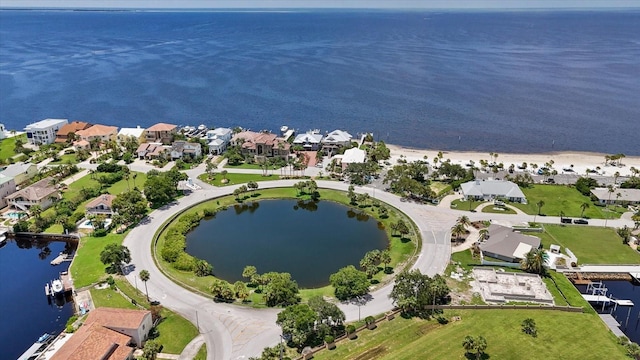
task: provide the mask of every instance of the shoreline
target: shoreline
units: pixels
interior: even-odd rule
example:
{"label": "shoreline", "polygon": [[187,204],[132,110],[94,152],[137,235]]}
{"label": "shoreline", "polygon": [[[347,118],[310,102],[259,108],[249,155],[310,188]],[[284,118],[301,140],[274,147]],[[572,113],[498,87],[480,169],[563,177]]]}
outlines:
{"label": "shoreline", "polygon": [[[511,164],[515,164],[516,171],[520,171],[517,167],[525,161],[528,165],[537,164],[539,168],[553,159],[553,167],[560,173],[572,173],[578,175],[586,175],[586,169],[597,170],[597,174],[593,173],[589,175],[612,176],[617,172],[623,177],[632,175],[631,166],[640,169],[640,156],[627,156],[622,159],[623,166],[605,165],[605,156],[611,154],[579,151],[558,151],[546,153],[499,153],[495,161],[504,164],[505,170]],[[493,162],[488,152],[466,151],[446,151],[414,148],[392,144],[386,144],[390,151],[391,163],[395,163],[401,156],[409,161],[422,160],[427,156],[427,161],[432,162],[439,152],[443,153],[442,160],[450,159],[452,163],[464,165],[473,160],[478,166],[481,159]],[[572,168],[572,172],[564,172],[564,168]],[[528,170],[532,170],[529,165]]]}

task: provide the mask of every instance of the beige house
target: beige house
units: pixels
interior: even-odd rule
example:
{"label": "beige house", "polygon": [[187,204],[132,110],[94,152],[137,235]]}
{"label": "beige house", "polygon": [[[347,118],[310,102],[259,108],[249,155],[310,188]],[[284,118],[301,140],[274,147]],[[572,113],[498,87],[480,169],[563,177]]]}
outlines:
{"label": "beige house", "polygon": [[201,157],[202,153],[202,148],[200,143],[192,143],[184,141],[175,141],[172,145],[170,155],[172,159],[181,159],[185,157],[197,158]]}
{"label": "beige house", "polygon": [[291,147],[289,143],[278,137],[274,134],[268,133],[258,133],[250,131],[244,131],[234,135],[231,141],[232,144],[240,146],[242,154],[246,156],[265,157],[276,157],[287,158],[291,151]]}
{"label": "beige house", "polygon": [[109,126],[97,124],[85,129],[75,133],[83,140],[90,142],[97,139],[102,143],[109,142],[107,141],[115,140],[118,132],[118,128],[114,126]]}
{"label": "beige house", "polygon": [[110,217],[113,215],[112,203],[116,196],[109,194],[103,194],[88,202],[85,207],[87,215],[96,215],[101,214]]}
{"label": "beige house", "polygon": [[136,151],[137,157],[142,160],[150,160],[157,159],[163,157],[167,157],[169,147],[166,147],[161,144],[157,143],[142,143]]}
{"label": "beige house", "polygon": [[128,139],[134,138],[138,144],[144,143],[146,140],[146,129],[137,126],[136,128],[121,128],[117,135],[117,144],[121,145]]}
{"label": "beige house", "polygon": [[53,205],[59,198],[59,192],[57,188],[51,184],[52,177],[48,177],[37,182],[6,197],[9,206],[13,206],[15,208],[23,211],[27,211],[34,205],[39,205],[43,211]]}
{"label": "beige house", "polygon": [[0,173],[4,175],[9,177],[13,177],[16,185],[19,185],[28,180],[34,177],[38,172],[36,164],[19,162],[8,166]]}
{"label": "beige house", "polygon": [[109,308],[98,308],[90,311],[82,326],[74,333],[66,335],[71,337],[52,355],[51,360],[79,360],[94,359],[117,360],[127,360],[134,359],[133,354],[135,347],[141,348],[148,338],[148,334],[153,325],[151,311]]}
{"label": "beige house", "polygon": [[14,178],[9,176],[6,176],[0,173],[0,208],[5,208],[8,204],[6,198],[7,196],[12,194],[16,192],[16,184]]}
{"label": "beige house", "polygon": [[167,145],[172,144],[174,136],[177,132],[177,125],[162,123],[158,123],[145,130],[145,134],[146,142],[152,142],[161,143]]}

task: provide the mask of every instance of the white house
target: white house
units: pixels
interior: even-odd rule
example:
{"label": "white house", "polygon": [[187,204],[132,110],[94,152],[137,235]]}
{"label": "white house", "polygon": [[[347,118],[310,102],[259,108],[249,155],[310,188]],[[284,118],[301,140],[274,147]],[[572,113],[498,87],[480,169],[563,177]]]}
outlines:
{"label": "white house", "polygon": [[590,191],[597,199],[600,204],[612,204],[627,205],[640,204],[640,189],[633,189],[617,188],[613,189],[614,191],[610,193],[607,188],[595,188]]}
{"label": "white house", "polygon": [[209,149],[209,153],[213,155],[219,155],[225,151],[231,140],[233,133],[232,129],[228,128],[215,128],[217,129],[210,130],[206,132],[206,136],[208,144]]}
{"label": "white house", "polygon": [[6,207],[7,205],[6,197],[16,192],[16,184],[14,178],[10,176],[6,176],[0,173],[0,208]]}
{"label": "white house", "polygon": [[38,172],[37,164],[29,163],[19,162],[14,164],[9,165],[4,169],[0,173],[6,176],[14,178],[16,184],[19,185],[35,176]]}
{"label": "white house", "polygon": [[34,145],[51,144],[55,141],[57,132],[60,128],[68,123],[68,119],[46,119],[38,122],[27,125],[25,129],[29,143]]}
{"label": "white house", "polygon": [[116,139],[118,144],[121,145],[129,138],[134,138],[137,142],[139,144],[144,142],[146,138],[145,135],[145,129],[138,126],[135,128],[121,128],[118,133]]}
{"label": "white house", "polygon": [[202,151],[200,143],[192,143],[184,141],[175,141],[172,145],[170,155],[172,159],[181,159],[185,156],[189,156],[193,158],[197,158],[202,155]]}
{"label": "white house", "polygon": [[323,138],[323,135],[315,131],[309,132],[297,135],[294,140],[292,144],[302,146],[306,150],[315,151],[319,149],[321,142]]}
{"label": "white house", "polygon": [[352,139],[352,135],[347,132],[340,130],[334,130],[325,136],[322,140],[322,150],[329,156],[337,152],[339,148],[350,145]]}
{"label": "white house", "polygon": [[[345,170],[349,164],[356,163],[364,163],[366,158],[366,151],[356,148],[350,148],[352,149],[347,149],[341,157],[341,161],[342,169]],[[335,156],[339,157],[340,155]]]}
{"label": "white house", "polygon": [[506,199],[513,202],[526,203],[526,197],[517,185],[513,182],[501,180],[475,180],[461,184],[462,193],[465,201],[470,199],[487,201],[497,199]]}
{"label": "white house", "polygon": [[114,214],[112,204],[116,197],[116,196],[109,194],[102,194],[95,198],[85,205],[86,213],[88,215],[97,215],[101,214],[110,217]]}

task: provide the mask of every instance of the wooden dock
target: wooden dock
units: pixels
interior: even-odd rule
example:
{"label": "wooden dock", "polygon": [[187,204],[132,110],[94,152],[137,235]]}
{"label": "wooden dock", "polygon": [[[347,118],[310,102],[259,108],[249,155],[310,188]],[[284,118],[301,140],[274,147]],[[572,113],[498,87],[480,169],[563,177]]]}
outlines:
{"label": "wooden dock", "polygon": [[60,273],[60,280],[62,281],[64,292],[69,292],[73,290],[73,282],[69,273],[65,271],[65,272]]}
{"label": "wooden dock", "polygon": [[63,262],[72,260],[72,256],[68,254],[61,252],[58,256],[51,261],[50,264],[54,266],[57,265],[61,264]]}
{"label": "wooden dock", "polygon": [[620,325],[617,321],[612,315],[608,314],[599,314],[600,317],[607,326],[613,333],[616,337],[625,336],[626,336],[619,327]]}

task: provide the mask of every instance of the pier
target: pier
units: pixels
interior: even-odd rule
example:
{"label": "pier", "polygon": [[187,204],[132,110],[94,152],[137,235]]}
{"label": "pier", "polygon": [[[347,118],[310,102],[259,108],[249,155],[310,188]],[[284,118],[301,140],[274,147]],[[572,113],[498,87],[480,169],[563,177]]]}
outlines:
{"label": "pier", "polygon": [[54,266],[57,265],[58,265],[66,261],[72,261],[73,257],[72,255],[62,252],[58,255],[58,256],[51,261],[50,264]]}
{"label": "pier", "polygon": [[602,320],[613,333],[616,337],[625,336],[626,336],[619,327],[620,325],[617,321],[612,315],[608,314],[599,314],[599,315]]}

